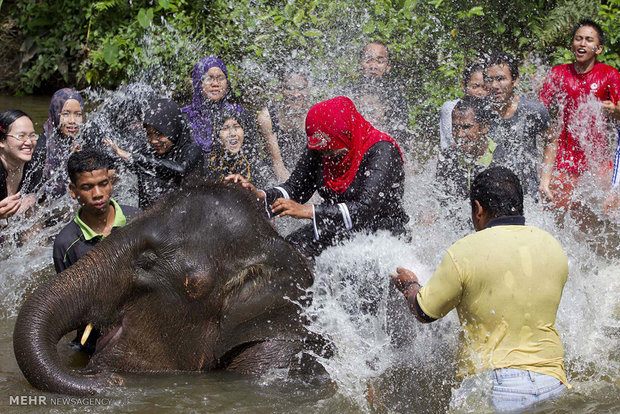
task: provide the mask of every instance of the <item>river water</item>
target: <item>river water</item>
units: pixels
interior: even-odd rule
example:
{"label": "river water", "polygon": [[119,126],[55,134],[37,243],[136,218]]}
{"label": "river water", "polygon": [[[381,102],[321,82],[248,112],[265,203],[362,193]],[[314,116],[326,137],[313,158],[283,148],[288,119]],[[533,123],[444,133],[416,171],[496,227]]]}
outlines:
{"label": "river water", "polygon": [[[0,404],[3,412],[151,412],[155,410],[256,413],[295,412],[355,413],[360,412],[488,412],[488,377],[482,375],[461,387],[454,381],[456,347],[459,327],[455,312],[430,325],[419,325],[409,313],[401,295],[394,290],[388,275],[398,265],[413,268],[424,283],[439,263],[447,247],[472,229],[455,227],[450,217],[443,217],[431,197],[434,162],[414,168],[407,176],[406,209],[412,218],[413,241],[406,243],[383,234],[357,237],[348,244],[328,249],[316,262],[313,305],[303,311],[313,320],[307,328],[328,338],[335,344],[335,356],[322,362],[332,380],[316,383],[288,377],[278,372],[256,379],[221,372],[162,376],[130,376],[125,387],[108,390],[96,399],[64,400],[58,396],[34,390],[25,380],[16,364],[12,347],[12,330],[21,301],[39,282],[54,275],[51,257],[51,241],[64,223],[41,231],[27,244],[4,243],[0,252]],[[528,223],[549,231],[561,242],[569,258],[570,273],[558,314],[557,327],[565,347],[568,377],[573,389],[559,400],[541,405],[534,412],[620,412],[620,285],[620,266],[617,259],[605,259],[603,253],[613,257],[618,250],[617,240],[604,238],[604,230],[594,229],[584,235],[569,218],[563,227],[557,227],[552,216],[542,211],[536,203],[530,202],[525,206]],[[49,97],[33,98],[0,97],[0,110],[15,106],[33,115],[38,132],[46,116]],[[79,365],[81,361],[60,341],[59,351],[68,364]],[[131,191],[121,188],[114,198],[131,203],[136,202]],[[24,396],[38,398],[20,406],[17,399]],[[619,224],[617,218],[605,217],[608,227]],[[463,218],[469,215],[467,203],[462,203]],[[72,207],[74,202],[67,198],[59,204]],[[370,388],[373,394],[372,403],[366,398]]]}

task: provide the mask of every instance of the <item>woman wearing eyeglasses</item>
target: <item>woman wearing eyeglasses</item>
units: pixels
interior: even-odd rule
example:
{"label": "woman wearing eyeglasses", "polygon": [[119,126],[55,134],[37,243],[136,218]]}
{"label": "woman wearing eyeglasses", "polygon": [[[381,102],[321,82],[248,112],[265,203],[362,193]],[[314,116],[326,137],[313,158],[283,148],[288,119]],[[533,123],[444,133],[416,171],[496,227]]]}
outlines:
{"label": "woman wearing eyeglasses", "polygon": [[211,151],[213,144],[213,126],[215,119],[222,110],[231,109],[237,112],[241,112],[241,106],[229,102],[230,90],[228,80],[228,72],[226,67],[220,59],[214,56],[207,56],[199,61],[194,67],[192,73],[192,83],[193,89],[192,104],[181,109],[188,116],[192,131],[192,136],[196,144],[207,154]]}
{"label": "woman wearing eyeglasses", "polygon": [[35,204],[36,199],[33,194],[41,182],[45,156],[45,139],[38,140],[39,136],[34,130],[33,122],[27,114],[19,110],[7,110],[0,113],[0,219],[7,219],[13,215],[23,213]]}

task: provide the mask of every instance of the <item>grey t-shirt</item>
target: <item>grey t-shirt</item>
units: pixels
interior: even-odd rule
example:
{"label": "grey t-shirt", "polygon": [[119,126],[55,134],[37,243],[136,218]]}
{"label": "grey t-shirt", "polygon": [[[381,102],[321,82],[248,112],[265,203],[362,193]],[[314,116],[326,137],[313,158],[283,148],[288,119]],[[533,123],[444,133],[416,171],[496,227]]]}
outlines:
{"label": "grey t-shirt", "polygon": [[489,128],[489,136],[497,145],[493,158],[496,165],[501,165],[511,169],[520,179],[525,194],[536,196],[539,183],[538,170],[539,160],[537,144],[542,138],[542,133],[550,127],[550,119],[547,109],[540,103],[520,96],[517,109],[511,118],[503,119],[496,112],[491,120]]}

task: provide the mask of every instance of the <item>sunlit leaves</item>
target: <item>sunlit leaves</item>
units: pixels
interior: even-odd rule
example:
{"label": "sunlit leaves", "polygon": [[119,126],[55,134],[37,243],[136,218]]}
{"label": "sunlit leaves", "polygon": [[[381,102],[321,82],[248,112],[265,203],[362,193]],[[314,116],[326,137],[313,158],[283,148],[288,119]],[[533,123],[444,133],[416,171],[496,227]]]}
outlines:
{"label": "sunlit leaves", "polygon": [[137,16],[137,19],[141,27],[145,29],[149,27],[153,18],[153,11],[152,7],[147,9],[140,9]]}
{"label": "sunlit leaves", "polygon": [[119,49],[118,45],[114,44],[107,44],[104,46],[103,53],[103,57],[105,61],[108,65],[112,65],[116,63],[118,58],[119,53]]}

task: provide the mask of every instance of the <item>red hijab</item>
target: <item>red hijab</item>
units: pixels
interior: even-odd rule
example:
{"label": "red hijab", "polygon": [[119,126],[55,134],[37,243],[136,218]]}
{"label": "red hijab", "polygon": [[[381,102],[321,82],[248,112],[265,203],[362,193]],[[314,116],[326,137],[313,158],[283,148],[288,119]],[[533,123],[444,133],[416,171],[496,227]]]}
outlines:
{"label": "red hijab", "polygon": [[308,148],[319,150],[334,150],[346,148],[350,151],[342,159],[335,161],[324,157],[324,181],[329,188],[338,193],[344,193],[354,179],[365,154],[373,145],[380,141],[389,141],[398,148],[402,158],[402,152],[395,141],[388,135],[377,130],[359,114],[350,98],[340,96],[314,105],[309,111],[306,118],[306,132],[309,140]]}

